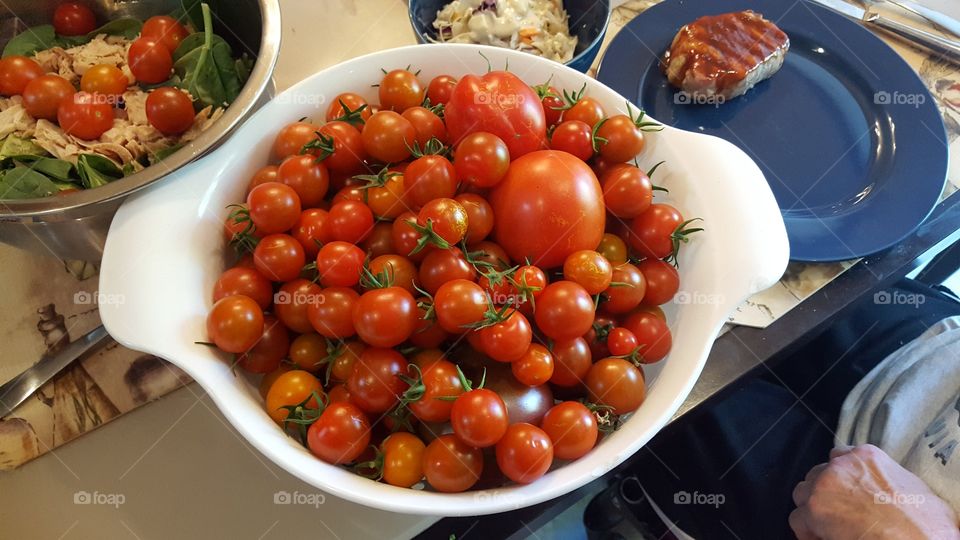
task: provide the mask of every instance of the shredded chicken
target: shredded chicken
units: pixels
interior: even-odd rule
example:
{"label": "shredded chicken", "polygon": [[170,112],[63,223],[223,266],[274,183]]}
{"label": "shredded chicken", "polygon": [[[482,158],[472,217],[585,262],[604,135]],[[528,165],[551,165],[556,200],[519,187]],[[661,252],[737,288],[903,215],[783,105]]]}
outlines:
{"label": "shredded chicken", "polygon": [[29,138],[33,136],[34,130],[36,123],[28,114],[22,104],[22,100],[21,96],[14,96],[10,98],[0,98],[0,139],[12,134],[22,138]]}
{"label": "shredded chicken", "polygon": [[34,59],[48,72],[54,72],[65,78],[76,86],[83,74],[94,65],[103,64],[113,65],[121,69],[126,76],[129,84],[133,84],[135,79],[127,63],[127,54],[131,41],[121,37],[100,35],[86,44],[66,49],[57,47],[37,52]]}

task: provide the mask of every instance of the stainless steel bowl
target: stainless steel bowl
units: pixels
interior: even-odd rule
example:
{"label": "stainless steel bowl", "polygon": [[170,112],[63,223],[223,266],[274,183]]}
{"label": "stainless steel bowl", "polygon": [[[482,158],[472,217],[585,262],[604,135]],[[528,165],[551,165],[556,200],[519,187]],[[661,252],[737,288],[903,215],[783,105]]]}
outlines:
{"label": "stainless steel bowl", "polygon": [[[197,138],[158,164],[99,188],[42,199],[0,201],[0,242],[65,259],[99,260],[113,215],[125,197],[161,179],[168,173],[196,160],[219,144],[272,93],[271,77],[277,60],[281,34],[279,5],[277,0],[207,0],[213,9],[215,31],[231,44],[235,52],[246,52],[257,59],[249,78],[240,94],[217,122]],[[6,0],[0,4],[0,48],[19,28],[49,23],[60,0]],[[153,15],[170,13],[180,5],[180,0],[88,0],[87,4],[96,11],[101,21],[127,16],[144,20]]]}

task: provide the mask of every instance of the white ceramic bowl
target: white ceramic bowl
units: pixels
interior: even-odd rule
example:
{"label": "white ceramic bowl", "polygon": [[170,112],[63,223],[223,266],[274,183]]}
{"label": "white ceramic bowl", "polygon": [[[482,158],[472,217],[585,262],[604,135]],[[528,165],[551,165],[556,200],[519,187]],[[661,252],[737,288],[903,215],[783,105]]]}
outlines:
{"label": "white ceramic bowl", "polygon": [[413,65],[424,82],[439,74],[485,73],[488,65],[481,52],[498,68],[509,62],[509,69],[528,83],[539,84],[551,77],[557,87],[576,89],[587,83],[587,94],[599,99],[609,113],[625,110],[625,99],[602,84],[570,68],[531,55],[503,49],[470,45],[418,45],[369,54],[324,70],[277,96],[238,129],[229,141],[205,159],[173,172],[166,181],[126,200],[113,221],[101,266],[100,291],[115,302],[100,306],[100,315],[109,333],[124,346],[163,357],[185,370],[208,392],[236,429],[264,454],[295,476],[329,493],[361,504],[397,512],[445,516],[490,514],[534,504],[562,495],[600,476],[637,451],[665,425],[689,393],[728,314],[746,297],[777,282],[789,258],[786,233],[776,202],[758,167],[738,148],[718,138],[668,128],[650,135],[639,165],[645,168],[666,159],[656,175],[656,183],[670,188],[668,200],[688,217],[701,216],[706,230],[683,248],[680,263],[682,298],[690,300],[668,309],[675,343],[668,359],[645,370],[649,387],[647,400],[624,426],[580,460],[556,468],[533,484],[455,494],[408,490],[377,483],[318,460],[267,416],[254,379],[232,371],[225,355],[193,342],[206,340],[205,325],[213,284],[226,266],[222,224],[228,204],[241,200],[253,172],[267,162],[273,138],[282,126],[303,117],[322,120],[327,102],[342,91],[356,91],[375,101],[381,69]]}

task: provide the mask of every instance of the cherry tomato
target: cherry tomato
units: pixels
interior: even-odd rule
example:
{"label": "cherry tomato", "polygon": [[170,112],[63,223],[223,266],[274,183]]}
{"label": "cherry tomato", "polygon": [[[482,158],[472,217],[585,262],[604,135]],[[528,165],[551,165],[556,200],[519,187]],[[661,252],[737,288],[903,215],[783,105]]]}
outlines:
{"label": "cherry tomato", "polygon": [[67,133],[81,139],[90,140],[97,139],[113,126],[114,115],[113,108],[105,96],[83,92],[79,92],[61,102],[57,112],[57,121],[60,127]]}
{"label": "cherry tomato", "polygon": [[644,402],[646,389],[643,375],[637,367],[627,360],[616,358],[606,358],[597,362],[592,366],[587,374],[585,382],[591,401],[603,405],[610,407],[615,414],[625,414],[635,410]]}
{"label": "cherry tomato", "polygon": [[194,124],[194,111],[192,102],[189,96],[181,90],[171,87],[163,87],[156,89],[149,93],[146,102],[146,113],[149,123],[163,134],[168,136],[179,135],[187,131]]}
{"label": "cherry tomato", "polygon": [[463,279],[454,279],[443,283],[436,292],[434,298],[434,308],[438,323],[443,330],[452,333],[463,333],[469,325],[475,324],[482,320],[488,308],[488,301],[484,290],[474,282]]}
{"label": "cherry tomato", "polygon": [[374,224],[374,216],[369,206],[361,202],[355,201],[343,201],[333,205],[329,212],[329,227],[331,235],[335,240],[358,244],[371,232]]}
{"label": "cherry tomato", "polygon": [[553,406],[545,415],[540,425],[554,445],[554,456],[559,459],[568,460],[574,460],[583,456],[595,446],[598,436],[598,427],[596,418],[592,412],[580,402],[572,401],[566,401]]}
{"label": "cherry tomato", "polygon": [[190,34],[185,27],[172,17],[164,15],[149,17],[144,23],[141,32],[141,37],[147,37],[164,45],[171,54],[175,51],[182,41]]}
{"label": "cherry tomato", "polygon": [[476,448],[483,448],[492,446],[503,437],[509,424],[506,406],[500,396],[491,390],[481,388],[462,393],[453,403],[450,421],[455,435],[464,442]]}
{"label": "cherry tomato", "polygon": [[340,241],[333,241],[324,245],[318,253],[316,260],[320,283],[327,287],[333,286],[348,287],[353,287],[359,282],[361,271],[365,257],[363,250],[353,244]]}
{"label": "cherry tomato", "polygon": [[284,234],[271,234],[261,239],[254,251],[254,263],[257,270],[266,277],[274,281],[284,282],[296,279],[299,275],[305,263],[305,256],[302,246],[291,236]]}
{"label": "cherry tomato", "polygon": [[606,114],[601,104],[594,98],[587,96],[580,99],[572,106],[563,113],[563,121],[580,120],[592,128],[606,116]]}
{"label": "cherry tomato", "polygon": [[480,449],[471,447],[458,439],[455,435],[447,434],[436,438],[426,448],[423,458],[423,470],[428,483],[437,491],[447,493],[462,492],[473,486],[479,478],[483,470],[483,455]]}
{"label": "cherry tomato", "polygon": [[643,363],[652,363],[662,359],[668,354],[672,345],[672,337],[669,329],[665,321],[654,314],[642,311],[632,313],[621,325],[632,332],[636,337],[640,348],[639,355]]}
{"label": "cherry tomato", "polygon": [[[367,252],[369,256],[375,258],[389,254],[393,254],[397,251],[393,243],[392,232],[393,226],[391,222],[380,221],[375,224],[373,229],[367,237],[366,237],[360,246]],[[416,277],[416,269],[414,268],[413,276]],[[410,260],[404,257],[404,259]]]}
{"label": "cherry tomato", "polygon": [[532,336],[532,329],[526,317],[518,311],[512,311],[504,321],[495,324],[484,328],[480,332],[480,340],[482,351],[495,360],[502,362],[512,362],[521,358],[531,346]]}
{"label": "cherry tomato", "polygon": [[336,464],[353,462],[366,450],[370,440],[370,425],[368,420],[361,410],[350,403],[342,402],[331,402],[320,416],[309,428],[307,432],[307,444],[311,452],[319,458],[329,463]]}
{"label": "cherry tomato", "polygon": [[310,208],[321,204],[327,192],[329,185],[329,174],[326,167],[322,162],[316,162],[311,155],[298,155],[288,157],[282,162],[277,171],[278,181],[292,188],[297,194],[303,208]]}
{"label": "cherry tomato", "polygon": [[599,139],[599,153],[607,160],[611,162],[625,162],[631,160],[641,153],[645,145],[645,140],[643,132],[629,116],[621,114],[608,118],[597,130],[597,135]]}
{"label": "cherry tomato", "polygon": [[274,160],[280,161],[290,156],[299,154],[303,146],[312,141],[317,137],[316,133],[321,127],[305,121],[299,121],[284,126],[277,135],[272,146],[272,156]]}
{"label": "cherry tomato", "polygon": [[555,340],[568,340],[584,335],[590,328],[593,322],[595,314],[594,301],[588,292],[580,285],[570,281],[558,281],[547,286],[536,301],[535,317],[538,328],[547,336]]}
{"label": "cherry tomato", "polygon": [[593,147],[593,135],[591,126],[579,120],[568,120],[561,123],[556,127],[551,136],[550,147],[555,150],[563,151],[571,154],[582,160],[586,161],[592,157],[594,152]]}
{"label": "cherry tomato", "polygon": [[432,348],[440,346],[450,335],[438,324],[434,318],[427,319],[426,305],[429,305],[430,299],[426,297],[418,298],[418,305],[419,317],[417,327],[414,333],[410,336],[410,341],[413,346],[423,348]]}
{"label": "cherry tomato", "polygon": [[360,356],[367,347],[362,342],[356,341],[349,341],[343,343],[333,351],[333,364],[330,372],[332,380],[345,382],[353,372],[354,367]]}
{"label": "cherry tomato", "polygon": [[429,98],[431,105],[444,104],[448,103],[452,95],[457,82],[455,78],[449,75],[439,75],[431,80],[427,89],[427,97]]}
{"label": "cherry tomato", "polygon": [[464,239],[468,245],[473,245],[485,239],[493,229],[494,223],[493,209],[484,197],[471,193],[464,193],[457,195],[454,199],[463,207],[467,214],[467,231]]}
{"label": "cherry tomato", "polygon": [[496,219],[494,237],[514,261],[522,261],[528,258],[534,264],[547,268],[561,265],[569,254],[582,249],[595,249],[601,240],[605,225],[605,211],[601,188],[590,168],[582,161],[564,152],[547,150],[528,154],[512,162],[505,178],[493,190],[489,199]]}
{"label": "cherry tomato", "polygon": [[597,252],[604,256],[612,265],[616,266],[627,262],[628,256],[626,243],[617,235],[609,233],[605,233],[602,238],[600,243],[597,248]]}
{"label": "cherry tomato", "polygon": [[416,139],[416,131],[413,125],[405,118],[395,112],[387,110],[383,110],[372,115],[366,123],[361,135],[365,151],[374,158],[382,162],[391,163],[403,161],[410,156],[410,149]]}
{"label": "cherry tomato", "polygon": [[550,380],[553,375],[554,369],[554,363],[553,356],[547,348],[538,344],[531,344],[522,356],[511,364],[511,369],[514,376],[518,381],[528,386],[536,386],[544,384]]}
{"label": "cherry tomato", "polygon": [[636,350],[639,344],[635,335],[630,330],[620,327],[611,329],[607,336],[607,346],[610,354],[616,356],[626,356]]}
{"label": "cherry tomato", "polygon": [[263,334],[264,319],[262,310],[255,301],[248,297],[236,295],[226,297],[216,302],[207,316],[206,326],[209,339],[221,350],[232,353],[242,353],[251,348]]}
{"label": "cherry tomato", "polygon": [[[334,121],[326,123],[317,130],[323,138],[332,143],[333,153],[325,157],[323,161],[331,171],[344,174],[354,174],[363,169],[363,164],[368,151],[365,147],[361,133],[357,128],[346,122],[340,121]],[[365,126],[364,132],[368,131]]]}
{"label": "cherry tomato", "polygon": [[429,246],[425,249],[415,254],[410,254],[417,246],[420,236],[419,232],[413,228],[412,224],[416,224],[416,214],[409,212],[405,212],[396,218],[392,224],[391,233],[393,246],[396,252],[409,257],[414,261],[422,261],[431,250]]}
{"label": "cherry tomato", "polygon": [[12,55],[0,59],[0,95],[6,96],[10,96],[22,94],[27,84],[34,79],[44,75],[44,70],[37,62],[32,59],[19,55]]}
{"label": "cherry tomato", "polygon": [[424,392],[420,399],[410,402],[408,406],[413,414],[420,420],[426,422],[448,422],[455,401],[438,398],[449,397],[457,397],[464,393],[464,388],[461,382],[455,365],[447,360],[439,359],[421,369]]}
{"label": "cherry tomato", "polygon": [[658,203],[651,205],[631,222],[628,241],[633,249],[641,256],[646,257],[660,259],[667,257],[673,252],[673,234],[683,221],[681,214],[676,208],[666,204]]}
{"label": "cherry tomato", "polygon": [[328,399],[330,404],[337,403],[350,403],[350,395],[344,384],[338,384],[330,388],[327,394]]}
{"label": "cherry tomato", "polygon": [[46,74],[34,78],[25,85],[23,92],[23,105],[29,115],[36,119],[45,119],[51,121],[57,121],[58,109],[63,102],[70,100],[76,91],[71,83],[62,77],[51,74]]}
{"label": "cherry tomato", "polygon": [[447,138],[446,128],[441,118],[435,113],[429,109],[420,106],[416,106],[407,109],[402,112],[402,117],[408,120],[414,128],[416,133],[415,139],[421,150],[424,149],[427,142],[434,138],[443,143]]}
{"label": "cherry tomato", "polygon": [[283,284],[275,295],[276,303],[274,307],[274,313],[286,327],[295,332],[302,333],[308,333],[314,331],[307,314],[310,305],[318,303],[321,292],[321,288],[315,284],[305,279],[296,279]]}
{"label": "cherry tomato", "polygon": [[294,369],[288,364],[282,363],[273,371],[264,375],[259,384],[258,389],[261,397],[265,399],[268,393],[269,389],[277,379],[281,375]]}
{"label": "cherry tomato", "polygon": [[320,250],[321,246],[333,240],[329,225],[329,215],[327,211],[316,208],[310,208],[302,211],[298,220],[291,232],[292,236],[302,245],[307,259],[314,260]]}
{"label": "cherry tomato", "polygon": [[397,432],[386,438],[380,446],[383,453],[383,480],[388,484],[401,487],[410,487],[420,481],[423,477],[423,456],[425,452],[425,445],[420,438],[412,434],[403,432]]}
{"label": "cherry tomato", "polygon": [[468,226],[468,215],[465,209],[455,200],[447,198],[433,199],[423,206],[418,214],[417,222],[419,226],[429,228],[444,242],[449,246],[453,246],[460,242],[466,234]]}
{"label": "cherry tomato", "polygon": [[370,272],[375,275],[384,275],[389,278],[392,285],[403,289],[412,294],[416,292],[416,288],[414,282],[417,276],[417,267],[407,258],[399,255],[391,254],[379,256],[370,261],[369,266]]}
{"label": "cherry tomato", "polygon": [[53,25],[56,33],[65,36],[78,36],[87,34],[96,29],[96,16],[90,8],[78,2],[66,2],[58,5],[53,14]]}
{"label": "cherry tomato", "polygon": [[544,92],[541,101],[545,114],[546,123],[548,127],[555,126],[560,123],[564,110],[564,102],[559,91],[553,87],[548,87],[546,92]]}
{"label": "cherry tomato", "polygon": [[605,203],[608,211],[615,216],[626,219],[635,218],[647,210],[652,202],[652,185],[648,176],[637,167],[630,165],[623,165],[609,169],[602,177],[602,183]]}
{"label": "cherry tomato", "polygon": [[327,341],[320,335],[316,333],[308,333],[297,336],[290,344],[287,353],[292,363],[299,369],[312,372],[316,372],[323,364],[327,357]]}
{"label": "cherry tomato", "polygon": [[307,316],[310,324],[317,333],[328,338],[337,339],[344,339],[354,335],[357,331],[353,321],[353,317],[361,296],[351,288],[334,286],[323,289],[316,297],[316,301],[308,304],[307,309]]}
{"label": "cherry tomato", "polygon": [[320,382],[314,375],[302,370],[291,370],[279,375],[269,389],[265,400],[267,413],[275,422],[282,425],[289,413],[285,407],[295,406],[305,402],[305,408],[317,409],[319,405],[315,398],[311,398],[312,394],[322,395],[322,387]]}
{"label": "cherry tomato", "polygon": [[265,314],[263,318],[263,333],[257,342],[248,350],[238,356],[237,363],[245,370],[254,373],[268,373],[274,371],[279,365],[281,360],[286,357],[290,346],[290,338],[288,329],[273,315]]}
{"label": "cherry tomato", "polygon": [[425,291],[431,294],[436,294],[443,284],[457,279],[471,281],[476,280],[476,273],[473,267],[465,258],[459,249],[453,248],[448,250],[436,249],[430,252],[422,261],[419,269],[418,282]]}
{"label": "cherry tomato", "polygon": [[[100,94],[106,96],[116,97],[124,93],[129,83],[127,78],[123,71],[111,64],[98,64],[87,69],[82,76],[80,82],[80,89],[84,92]],[[2,67],[0,67],[0,72],[2,72]]]}
{"label": "cherry tomato", "polygon": [[407,340],[414,331],[417,324],[418,312],[415,299],[406,289],[392,286],[387,288],[370,290],[362,294],[353,313],[353,323],[358,335],[363,341],[372,346],[385,348],[397,346]]}
{"label": "cherry tomato", "polygon": [[446,198],[453,198],[457,189],[457,176],[453,165],[445,157],[436,155],[426,155],[411,162],[404,172],[404,182],[407,192],[407,199],[414,207],[421,207],[435,199]]}
{"label": "cherry tomato", "polygon": [[606,312],[616,314],[627,313],[636,307],[644,298],[647,292],[647,280],[637,267],[629,263],[624,263],[613,269],[612,284],[604,293],[604,299],[602,306]]}
{"label": "cherry tomato", "polygon": [[610,263],[598,252],[591,250],[582,250],[570,254],[565,260],[563,266],[564,279],[581,285],[589,295],[599,294],[609,287],[612,279],[613,269]]}
{"label": "cherry tomato", "polygon": [[216,302],[227,296],[242,295],[253,299],[261,309],[267,309],[273,301],[273,292],[271,282],[255,269],[239,267],[234,267],[224,272],[214,285],[213,294],[213,301]]}
{"label": "cherry tomato", "polygon": [[547,275],[539,267],[532,265],[525,265],[518,268],[514,275],[514,281],[517,285],[520,296],[517,300],[520,308],[525,309],[529,309],[532,315],[533,300],[539,297],[548,283]]}
{"label": "cherry tomato", "polygon": [[454,154],[454,166],[458,179],[470,185],[481,188],[496,186],[507,173],[510,162],[510,154],[507,146],[502,139],[490,133],[482,132],[475,132],[465,136],[456,147]]}
{"label": "cherry tomato", "polygon": [[169,79],[174,64],[170,50],[162,43],[148,37],[142,37],[135,40],[130,46],[127,59],[129,68],[138,82],[150,84],[158,84]]}
{"label": "cherry tomato", "polygon": [[534,481],[544,475],[552,464],[554,455],[553,444],[549,436],[540,428],[528,423],[517,423],[510,426],[496,447],[496,459],[501,472],[512,481],[526,484]]}
{"label": "cherry tomato", "polygon": [[383,177],[383,185],[370,185],[362,187],[365,202],[376,217],[382,219],[394,219],[406,211],[407,207],[405,200],[406,178],[404,174],[398,173],[391,173]]}
{"label": "cherry tomato", "polygon": [[666,262],[656,259],[646,259],[636,265],[646,280],[646,291],[642,304],[654,306],[665,304],[675,296],[679,288],[679,274],[674,266]]}
{"label": "cherry tomato", "polygon": [[425,90],[415,74],[405,69],[397,69],[385,74],[379,85],[379,98],[382,108],[402,112],[412,107],[421,105],[425,95]]}
{"label": "cherry tomato", "polygon": [[393,349],[368,348],[363,351],[346,383],[353,402],[363,410],[370,413],[381,413],[387,411],[397,403],[399,396],[407,388],[407,384],[396,375],[407,373],[407,362],[401,354]]}
{"label": "cherry tomato", "polygon": [[293,188],[278,182],[270,182],[255,187],[247,197],[247,204],[251,219],[259,232],[267,234],[284,232],[292,228],[298,222],[301,212],[301,203],[299,197]]}
{"label": "cherry tomato", "polygon": [[544,113],[538,97],[531,87],[514,74],[507,71],[491,71],[481,76],[464,75],[457,84],[449,101],[446,105],[444,113],[448,131],[453,141],[458,144],[467,134],[479,131],[491,133],[506,143],[511,159],[516,159],[526,154],[544,147],[546,136],[546,125]]}
{"label": "cherry tomato", "polygon": [[327,122],[338,120],[343,120],[346,113],[345,107],[354,112],[360,110],[359,117],[360,122],[364,122],[372,115],[372,111],[367,101],[361,96],[355,93],[350,92],[346,92],[340,94],[333,99],[327,109],[325,116]]}
{"label": "cherry tomato", "polygon": [[570,387],[580,385],[592,365],[592,360],[590,348],[586,340],[581,337],[575,339],[555,342],[552,351],[554,359],[554,372],[550,379],[550,383],[563,387]]}

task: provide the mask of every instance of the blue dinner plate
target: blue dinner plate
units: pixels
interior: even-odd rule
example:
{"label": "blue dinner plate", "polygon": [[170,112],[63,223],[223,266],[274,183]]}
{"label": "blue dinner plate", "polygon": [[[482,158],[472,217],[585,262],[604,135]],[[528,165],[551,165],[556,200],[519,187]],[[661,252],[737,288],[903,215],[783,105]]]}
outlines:
{"label": "blue dinner plate", "polygon": [[[659,121],[678,128],[715,135],[740,146],[760,166],[780,206],[790,241],[791,259],[805,261],[834,261],[861,257],[892,246],[915,230],[936,206],[946,179],[948,152],[945,128],[936,102],[913,69],[888,45],[857,23],[807,0],[668,0],[640,14],[616,35],[603,58],[597,78],[634,102]],[[780,71],[742,96],[723,104],[693,103],[669,84],[658,63],[680,27],[700,16],[752,9],[778,25],[789,37],[792,44]]]}

